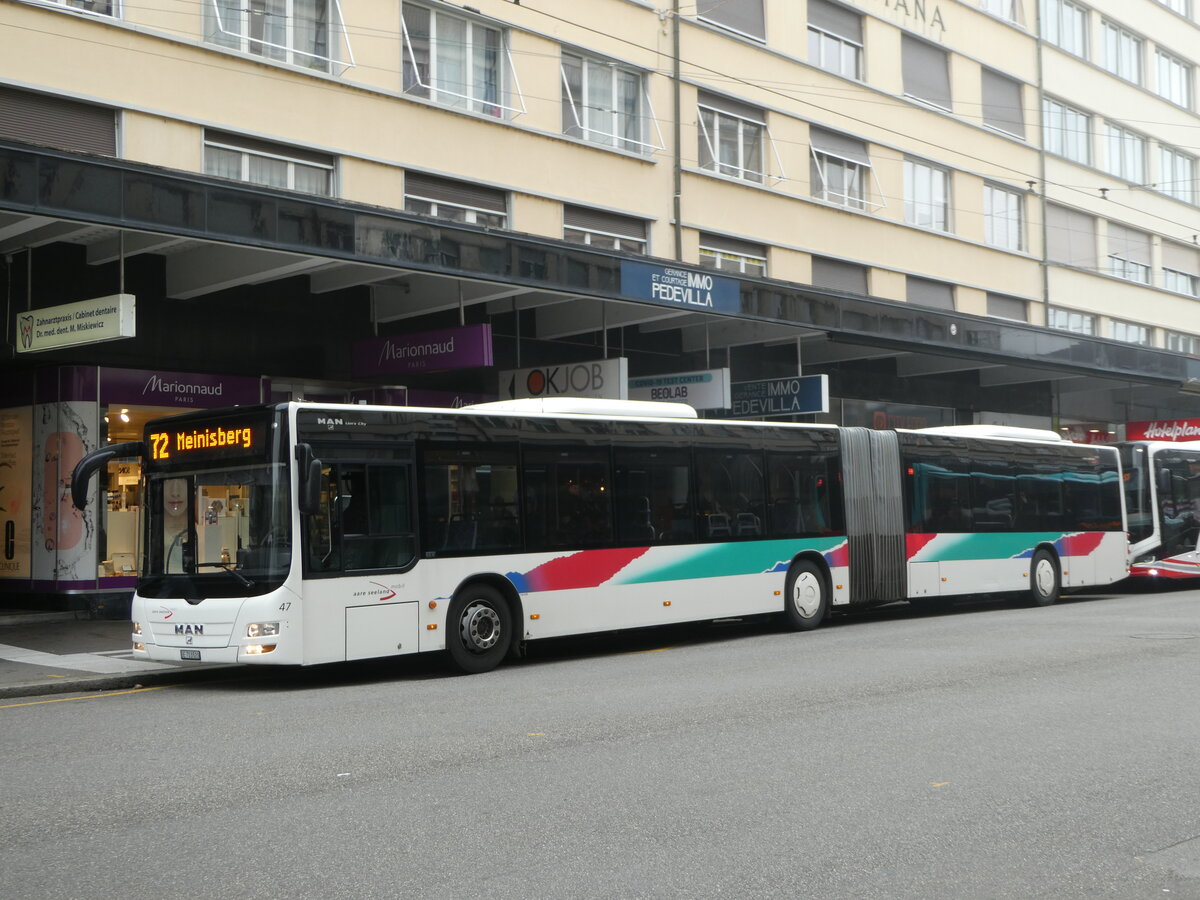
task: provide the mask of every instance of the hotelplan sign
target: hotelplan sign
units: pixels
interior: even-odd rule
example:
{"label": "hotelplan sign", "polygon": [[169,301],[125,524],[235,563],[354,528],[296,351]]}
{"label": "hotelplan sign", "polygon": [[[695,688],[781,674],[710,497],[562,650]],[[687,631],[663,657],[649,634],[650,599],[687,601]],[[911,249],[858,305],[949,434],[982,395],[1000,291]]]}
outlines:
{"label": "hotelplan sign", "polygon": [[135,296],[131,294],[119,294],[17,313],[17,352],[30,353],[132,337],[136,335]]}

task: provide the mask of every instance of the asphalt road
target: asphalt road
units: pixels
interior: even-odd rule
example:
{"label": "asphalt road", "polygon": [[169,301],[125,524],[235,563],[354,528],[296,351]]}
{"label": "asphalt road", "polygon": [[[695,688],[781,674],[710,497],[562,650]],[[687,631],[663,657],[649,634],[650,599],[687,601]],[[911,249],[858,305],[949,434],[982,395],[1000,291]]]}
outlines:
{"label": "asphalt road", "polygon": [[707,629],[663,631],[541,645],[524,661],[481,676],[455,677],[430,658],[305,670],[236,672],[230,680],[137,691],[27,699],[0,707],[0,896],[8,898],[441,897],[1200,898],[1200,590],[1071,600],[1040,610],[984,602],[925,617],[890,608],[804,634],[784,634],[760,623],[720,623]]}

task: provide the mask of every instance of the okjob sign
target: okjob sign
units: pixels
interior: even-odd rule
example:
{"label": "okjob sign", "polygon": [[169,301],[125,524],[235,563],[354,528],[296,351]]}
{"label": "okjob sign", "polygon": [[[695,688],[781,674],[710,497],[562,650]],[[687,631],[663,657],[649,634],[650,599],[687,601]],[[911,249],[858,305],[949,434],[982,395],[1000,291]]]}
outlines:
{"label": "okjob sign", "polygon": [[828,376],[822,374],[736,383],[732,384],[732,397],[731,416],[735,418],[760,418],[829,412]]}
{"label": "okjob sign", "polygon": [[554,397],[585,397],[607,399],[628,399],[627,358],[620,358],[542,366],[519,370],[508,370],[500,373],[499,394],[501,400],[514,399]]}
{"label": "okjob sign", "polygon": [[17,352],[36,352],[131,337],[136,335],[135,308],[135,295],[125,293],[17,313]]}
{"label": "okjob sign", "polygon": [[706,271],[695,271],[672,266],[662,266],[639,262],[623,260],[621,264],[621,291],[624,295],[696,312],[708,311],[735,314],[740,312],[740,292],[737,280],[716,276]]}
{"label": "okjob sign", "polygon": [[631,378],[629,382],[628,398],[632,400],[671,401],[686,403],[697,409],[728,409],[731,403],[730,370],[726,368]]}

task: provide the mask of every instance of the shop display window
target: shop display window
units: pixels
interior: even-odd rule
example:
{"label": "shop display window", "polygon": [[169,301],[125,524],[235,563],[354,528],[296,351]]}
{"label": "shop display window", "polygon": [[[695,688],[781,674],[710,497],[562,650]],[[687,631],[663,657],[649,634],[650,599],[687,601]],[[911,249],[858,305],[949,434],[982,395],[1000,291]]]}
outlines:
{"label": "shop display window", "polygon": [[[140,462],[135,459],[111,460],[100,479],[101,489],[99,551],[97,573],[100,579],[137,576],[142,530],[142,515],[143,505]],[[112,404],[103,411],[102,440],[110,444],[140,440],[143,434],[145,422],[149,419],[180,412],[174,408],[152,407],[134,407]]]}

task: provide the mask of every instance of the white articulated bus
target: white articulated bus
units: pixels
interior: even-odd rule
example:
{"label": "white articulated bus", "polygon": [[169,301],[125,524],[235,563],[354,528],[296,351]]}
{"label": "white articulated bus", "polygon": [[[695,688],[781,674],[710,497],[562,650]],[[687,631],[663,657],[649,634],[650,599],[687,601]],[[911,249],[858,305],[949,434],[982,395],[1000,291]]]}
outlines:
{"label": "white articulated bus", "polygon": [[1131,577],[1147,583],[1158,581],[1188,581],[1200,578],[1200,442],[1134,441],[1118,445],[1123,466],[1131,557]]}
{"label": "white articulated bus", "polygon": [[1116,450],[1068,444],[1045,432],[964,429],[912,432],[699,419],[682,404],[543,400],[436,409],[291,403],[188,414],[149,422],[142,441],[99,449],[79,463],[72,482],[76,505],[87,503],[90,475],[112,457],[141,457],[145,519],[132,614],[136,658],[301,665],[442,650],[465,672],[485,671],[535,639],[721,618],[773,614],[790,629],[814,628],[834,609],[969,594],[1017,592],[1037,605],[1052,603],[1063,589],[1111,583],[1127,574],[1123,512]]}

